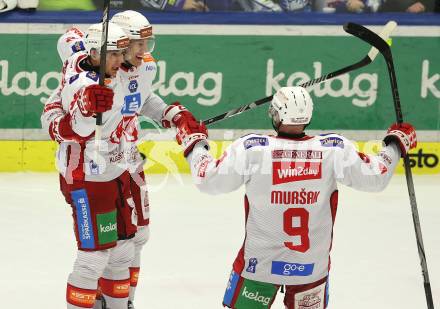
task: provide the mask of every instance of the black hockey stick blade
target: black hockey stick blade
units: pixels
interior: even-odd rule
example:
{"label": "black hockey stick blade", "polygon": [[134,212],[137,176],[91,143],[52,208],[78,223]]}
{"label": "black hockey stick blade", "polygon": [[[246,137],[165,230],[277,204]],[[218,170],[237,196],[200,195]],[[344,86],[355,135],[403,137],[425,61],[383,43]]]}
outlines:
{"label": "black hockey stick blade", "polygon": [[[401,109],[400,100],[397,85],[397,81],[394,68],[393,59],[391,49],[389,45],[384,38],[377,35],[373,32],[360,25],[352,23],[349,23],[343,26],[345,30],[355,36],[376,47],[379,51],[384,57],[386,61],[387,66],[390,79],[393,98],[394,102],[394,106],[396,111],[396,119],[398,123],[403,123],[403,117]],[[394,21],[393,23],[397,25]]]}
{"label": "black hockey stick blade", "polygon": [[[359,38],[364,41],[370,45],[375,47],[380,53],[385,54],[383,53],[390,54],[390,47],[387,41],[386,42],[387,37],[384,37],[375,33],[367,28],[361,25],[354,23],[349,22],[343,26],[344,30],[348,33]],[[393,21],[387,23],[387,27],[392,27],[394,28],[398,25]]]}
{"label": "black hockey stick blade", "polygon": [[[333,72],[329,73],[317,78],[304,83],[298,86],[307,88],[315,84],[317,84],[335,77],[363,67],[371,63],[376,57],[379,51],[373,46],[370,50],[368,54],[363,59],[356,63],[343,68]],[[260,99],[246,105],[236,108],[224,113],[205,120],[202,122],[206,125],[210,125],[215,123],[229,118],[240,114],[248,110],[253,109],[259,106],[271,101],[273,97],[273,95]],[[397,24],[394,22],[390,22],[385,25],[379,36],[386,40],[390,35],[395,28]],[[344,28],[345,31],[345,25]]]}

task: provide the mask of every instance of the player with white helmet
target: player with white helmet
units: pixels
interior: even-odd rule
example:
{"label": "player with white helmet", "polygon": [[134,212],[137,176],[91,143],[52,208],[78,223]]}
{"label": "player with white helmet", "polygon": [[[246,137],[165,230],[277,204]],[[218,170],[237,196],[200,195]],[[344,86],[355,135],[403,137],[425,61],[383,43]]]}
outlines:
{"label": "player with white helmet", "polygon": [[[168,128],[172,126],[181,126],[187,123],[195,123],[195,117],[181,105],[176,103],[169,106],[164,103],[163,100],[152,92],[152,82],[155,76],[156,70],[156,64],[154,59],[151,54],[155,46],[155,41],[152,27],[147,18],[138,12],[129,10],[115,14],[110,21],[119,25],[130,39],[130,44],[125,56],[125,63],[121,65],[120,75],[123,80],[128,80],[132,83],[134,91],[130,96],[134,96],[139,92],[145,99],[144,105],[140,109],[138,113],[153,119],[161,123],[163,127]],[[148,240],[149,234],[149,207],[147,187],[143,170],[142,161],[137,153],[136,143],[136,139],[123,139],[124,149],[132,149],[127,157],[127,161],[132,168],[130,168],[132,183],[131,187],[136,206],[138,217],[138,230],[133,240],[135,247],[135,257],[133,263],[130,268],[131,282],[129,300],[129,308],[134,308],[133,303],[137,284],[140,272],[140,261],[142,248]],[[137,116],[134,114],[133,123],[137,123]]]}
{"label": "player with white helmet", "polygon": [[[308,92],[302,87],[283,87],[276,92],[268,110],[277,136],[251,134],[240,138],[229,146],[219,160],[214,160],[207,150],[206,129],[202,126],[190,128],[184,131],[179,131],[177,139],[184,147],[196,186],[203,192],[210,194],[219,194],[233,191],[245,184],[246,237],[233,266],[222,305],[232,308],[270,308],[281,285],[286,287],[284,302],[286,308],[291,309],[310,307],[317,309],[326,308],[328,299],[328,278],[333,226],[336,214],[338,197],[337,182],[364,191],[381,191],[386,187],[401,156],[416,146],[415,129],[409,124],[392,124],[384,139],[386,145],[378,155],[368,156],[357,152],[355,145],[347,139],[337,134],[306,135],[304,129],[311,122],[313,111],[313,102]],[[194,145],[187,146],[186,141],[195,138],[199,141]]]}
{"label": "player with white helmet", "polygon": [[[120,173],[121,169],[130,170],[129,188],[136,209],[138,230],[133,240],[136,250],[134,261],[130,266],[130,301],[129,308],[133,308],[132,302],[139,272],[140,256],[140,250],[148,239],[149,210],[148,195],[142,167],[142,161],[136,147],[138,125],[137,114],[142,114],[162,123],[164,127],[179,125],[187,121],[195,121],[191,113],[179,104],[167,105],[151,91],[151,84],[156,72],[156,66],[154,60],[148,52],[152,52],[153,44],[152,27],[143,15],[129,10],[127,14],[134,22],[130,29],[124,25],[133,42],[125,52],[126,60],[119,68],[111,67],[121,85],[113,88],[115,95],[114,104],[119,103],[119,114],[122,118],[109,136],[111,146],[118,145],[117,150],[109,147],[109,153],[114,154],[105,165],[105,170],[111,172],[97,173],[100,177],[96,177],[91,173],[85,173],[85,180],[98,181],[103,178],[110,179]],[[96,27],[92,26],[89,30],[85,38],[78,29],[73,28],[60,38],[58,45],[58,51],[64,63],[62,87],[74,85],[83,70],[91,69],[96,71],[97,67],[92,64],[92,59],[97,56],[98,49],[92,45],[97,43]],[[56,91],[47,102],[41,119],[44,128],[48,128],[52,138],[60,142],[61,149],[70,144],[72,140],[81,140],[77,133],[84,125],[79,126],[76,131],[70,117],[68,99],[60,99],[60,93]],[[65,177],[64,164],[58,164],[59,169]],[[116,19],[126,16],[123,12],[115,15]],[[115,46],[115,41],[110,37],[110,45]],[[138,18],[137,13],[143,18]],[[118,220],[118,232],[120,225]]]}
{"label": "player with white helmet", "polygon": [[[101,292],[105,295],[111,308],[126,309],[128,300],[129,280],[128,268],[134,257],[134,247],[130,239],[136,231],[136,224],[131,222],[134,207],[130,189],[130,175],[123,169],[110,165],[112,152],[117,151],[120,146],[107,144],[107,152],[100,152],[100,162],[92,162],[94,148],[93,133],[95,125],[95,113],[103,113],[104,122],[103,133],[104,140],[119,124],[118,107],[113,105],[114,91],[121,85],[117,78],[117,72],[123,60],[123,52],[128,48],[129,40],[120,26],[109,23],[109,30],[106,55],[100,55],[102,24],[95,24],[89,27],[84,36],[84,44],[74,46],[81,47],[78,53],[72,56],[74,61],[66,63],[60,91],[55,93],[54,97],[59,97],[59,101],[49,103],[45,108],[45,114],[50,116],[49,130],[52,137],[60,142],[57,157],[57,167],[60,172],[60,188],[66,200],[72,207],[74,222],[74,228],[78,249],[77,257],[73,269],[68,279],[66,298],[68,308],[90,308],[94,306],[99,280]],[[106,86],[98,86],[98,73],[101,56],[106,56]],[[73,31],[74,37],[80,38],[82,34],[78,31]],[[97,173],[101,169],[106,169],[101,173]],[[68,67],[72,63],[76,64],[72,67]]]}

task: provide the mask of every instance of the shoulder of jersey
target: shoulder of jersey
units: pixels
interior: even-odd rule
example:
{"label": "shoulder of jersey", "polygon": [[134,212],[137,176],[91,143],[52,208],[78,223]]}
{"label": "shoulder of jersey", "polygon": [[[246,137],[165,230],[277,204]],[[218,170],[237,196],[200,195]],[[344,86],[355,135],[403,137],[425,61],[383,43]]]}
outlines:
{"label": "shoulder of jersey", "polygon": [[342,149],[346,146],[344,146],[347,141],[348,140],[344,137],[338,134],[334,133],[328,133],[324,134],[321,134],[317,136],[321,145],[321,146],[325,147],[336,148],[342,148]]}
{"label": "shoulder of jersey", "polygon": [[143,57],[143,62],[156,62],[155,58],[149,53],[146,53]]}
{"label": "shoulder of jersey", "polygon": [[69,85],[79,87],[84,85],[88,85],[97,83],[99,79],[99,74],[93,71],[84,71],[82,72],[74,75],[69,78]]}
{"label": "shoulder of jersey", "polygon": [[247,150],[253,148],[259,148],[268,146],[270,141],[271,137],[266,135],[255,134],[251,133],[253,134],[248,134],[241,137],[236,141],[243,146],[245,150]]}
{"label": "shoulder of jersey", "polygon": [[81,61],[87,57],[87,53],[85,52],[79,52],[73,54],[67,59],[66,72],[64,72],[68,75],[71,75],[83,72],[84,71],[79,65]]}

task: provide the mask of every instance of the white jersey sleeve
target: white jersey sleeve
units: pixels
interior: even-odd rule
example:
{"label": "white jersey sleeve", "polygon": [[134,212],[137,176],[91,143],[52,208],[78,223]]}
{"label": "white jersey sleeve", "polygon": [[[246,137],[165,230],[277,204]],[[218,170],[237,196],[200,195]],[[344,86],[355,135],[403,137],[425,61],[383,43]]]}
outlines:
{"label": "white jersey sleeve", "polygon": [[43,129],[47,132],[49,131],[50,125],[55,119],[65,114],[61,102],[61,93],[62,87],[60,84],[53,92],[47,100],[46,100],[43,112],[40,118],[41,124]]}
{"label": "white jersey sleeve", "polygon": [[393,143],[383,148],[378,155],[368,156],[357,151],[354,144],[346,139],[335,135],[334,138],[340,138],[343,142],[344,148],[335,147],[334,169],[336,180],[340,183],[358,190],[375,192],[383,190],[389,182],[393,174],[395,168],[399,160],[400,154],[399,148]]}
{"label": "white jersey sleeve", "polygon": [[159,123],[161,122],[163,115],[164,110],[169,106],[157,95],[151,92],[147,99],[145,101],[140,110],[140,114],[153,120]]}
{"label": "white jersey sleeve", "polygon": [[248,163],[242,139],[238,139],[226,149],[220,159],[216,160],[210,155],[203,142],[197,144],[192,152],[187,158],[191,168],[192,175],[194,182],[200,191],[211,194],[218,194],[230,192],[237,189],[247,181],[248,177]]}
{"label": "white jersey sleeve", "polygon": [[71,28],[59,38],[57,44],[57,50],[60,58],[63,64],[71,55],[81,51],[85,51],[85,46],[83,40],[84,35],[79,29],[75,28]]}

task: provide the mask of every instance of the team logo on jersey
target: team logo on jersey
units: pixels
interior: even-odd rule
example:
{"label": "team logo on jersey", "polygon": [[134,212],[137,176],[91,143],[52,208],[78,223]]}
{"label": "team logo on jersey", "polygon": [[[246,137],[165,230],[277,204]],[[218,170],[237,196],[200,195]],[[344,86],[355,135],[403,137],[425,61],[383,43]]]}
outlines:
{"label": "team logo on jersey", "polygon": [[138,88],[138,84],[137,80],[131,80],[129,83],[128,88],[130,92],[130,93],[134,93],[136,92]]}
{"label": "team logo on jersey", "polygon": [[82,189],[71,192],[72,199],[76,209],[76,220],[78,232],[79,240],[81,244],[81,248],[86,249],[92,249],[95,247],[95,243],[93,230],[93,226],[90,207],[86,191],[83,189]]}
{"label": "team logo on jersey", "polygon": [[79,78],[79,74],[75,74],[77,75],[73,75],[73,76],[69,78],[69,84],[71,84]]}
{"label": "team logo on jersey", "polygon": [[312,162],[308,161],[304,162],[291,162],[273,162],[273,185],[298,181],[318,179],[321,179],[322,175],[321,170],[321,162]]}
{"label": "team logo on jersey", "polygon": [[310,264],[306,264],[292,263],[281,261],[272,261],[271,272],[271,273],[275,275],[288,276],[308,276],[312,274],[313,272],[314,267],[314,263]]}
{"label": "team logo on jersey", "polygon": [[256,269],[256,264],[257,266],[258,262],[257,258],[250,258],[248,264],[249,264],[246,270],[246,271],[251,273],[255,273]]}
{"label": "team logo on jersey", "polygon": [[265,137],[252,137],[247,139],[242,143],[244,144],[244,148],[247,149],[251,148],[255,146],[267,146],[268,144],[268,139]]}
{"label": "team logo on jersey", "polygon": [[323,147],[338,147],[343,149],[344,148],[344,144],[343,139],[336,137],[326,137],[328,138],[321,139],[320,142]]}
{"label": "team logo on jersey", "polygon": [[89,162],[90,172],[91,175],[99,175],[99,168],[98,164],[96,164],[93,160]]}
{"label": "team logo on jersey", "polygon": [[85,49],[84,45],[82,41],[78,41],[76,42],[71,47],[71,48],[73,52],[74,53],[85,50]]}
{"label": "team logo on jersey", "polygon": [[141,98],[140,93],[136,93],[134,94],[125,96],[124,99],[124,104],[122,108],[121,113],[124,115],[134,115],[137,111],[141,105]]}
{"label": "team logo on jersey", "polygon": [[90,71],[85,75],[89,78],[95,81],[98,81],[98,77],[99,78],[97,73],[93,71]]}

